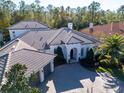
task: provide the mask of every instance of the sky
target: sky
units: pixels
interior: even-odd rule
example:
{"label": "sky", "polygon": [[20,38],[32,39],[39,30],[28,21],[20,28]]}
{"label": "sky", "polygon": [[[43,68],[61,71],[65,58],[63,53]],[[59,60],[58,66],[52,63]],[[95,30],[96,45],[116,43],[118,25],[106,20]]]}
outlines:
{"label": "sky", "polygon": [[[45,7],[49,5],[50,4],[57,7],[62,6],[66,7],[69,6],[72,8],[75,8],[79,6],[80,7],[87,6],[94,1],[99,2],[101,4],[101,8],[105,10],[110,9],[110,10],[114,10],[118,9],[121,5],[124,5],[124,0],[40,0],[40,5],[45,6]],[[34,2],[36,0],[22,0],[26,2],[26,4],[30,4]],[[18,5],[21,0],[10,0],[12,1]]]}

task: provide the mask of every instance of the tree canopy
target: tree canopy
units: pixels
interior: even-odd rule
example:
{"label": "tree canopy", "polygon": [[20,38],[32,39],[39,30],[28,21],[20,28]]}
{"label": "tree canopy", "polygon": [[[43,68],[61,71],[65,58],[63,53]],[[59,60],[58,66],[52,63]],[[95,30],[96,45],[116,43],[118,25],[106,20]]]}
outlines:
{"label": "tree canopy", "polygon": [[69,6],[65,8],[66,7],[60,6],[62,7],[54,7],[53,5],[49,5],[46,7],[40,5],[39,2],[35,2],[31,4],[26,4],[25,1],[20,1],[19,5],[17,5],[11,0],[0,0],[0,31],[3,31],[4,33],[5,41],[9,40],[8,39],[9,34],[8,33],[5,29],[11,25],[16,23],[22,20],[37,20],[47,24],[52,28],[59,28],[67,25],[68,22],[73,22],[74,26],[75,27],[73,28],[78,30],[82,28],[88,27],[88,24],[93,21],[94,25],[110,23],[114,21],[123,21],[124,19],[124,5],[120,6],[121,7],[116,10],[118,11],[104,10],[102,9],[99,2],[97,2],[93,1],[89,6],[85,6],[74,8],[69,7]]}
{"label": "tree canopy", "polygon": [[109,59],[111,61],[108,61],[112,63],[119,62],[120,62],[120,56],[123,55],[124,51],[123,52],[124,46],[124,37],[120,35],[115,34],[115,35],[110,36],[104,40],[106,41],[101,45],[99,49],[102,55]]}
{"label": "tree canopy", "polygon": [[29,85],[30,83],[29,78],[25,77],[25,73],[27,69],[25,65],[17,64],[15,64],[15,65],[11,67],[10,71],[6,73],[6,76],[7,80],[6,84],[2,86],[1,91],[1,93],[40,93],[39,89],[35,88],[33,88]]}

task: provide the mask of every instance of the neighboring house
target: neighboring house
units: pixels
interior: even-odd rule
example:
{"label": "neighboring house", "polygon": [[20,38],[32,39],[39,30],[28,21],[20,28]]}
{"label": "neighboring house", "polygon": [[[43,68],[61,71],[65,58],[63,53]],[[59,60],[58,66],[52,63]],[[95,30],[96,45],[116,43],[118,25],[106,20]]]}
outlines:
{"label": "neighboring house", "polygon": [[111,24],[107,24],[101,25],[93,26],[93,32],[91,33],[89,29],[89,28],[83,29],[80,31],[89,35],[95,36],[97,39],[106,38],[106,36],[108,36],[114,34],[119,34],[124,35],[124,22],[112,22]]}
{"label": "neighboring house", "polygon": [[40,22],[34,21],[20,21],[22,22],[17,22],[19,23],[15,24],[8,28],[11,40],[12,40],[23,34],[28,31],[39,31],[50,28],[46,25]]}
{"label": "neighboring house", "polygon": [[40,80],[41,82],[47,77],[49,73],[54,71],[54,62],[53,60],[55,56],[54,54],[54,50],[58,47],[61,47],[64,55],[65,60],[66,58],[67,63],[74,63],[79,62],[80,59],[85,58],[88,50],[95,47],[99,45],[99,41],[97,40],[93,37],[77,31],[67,28],[63,28],[59,29],[45,29],[41,31],[28,31],[28,32],[13,40],[0,49],[1,63],[1,78],[2,82],[5,82],[4,73],[13,65],[17,63],[25,64],[27,66],[28,70],[25,74],[29,76],[31,73],[36,72],[40,72]]}

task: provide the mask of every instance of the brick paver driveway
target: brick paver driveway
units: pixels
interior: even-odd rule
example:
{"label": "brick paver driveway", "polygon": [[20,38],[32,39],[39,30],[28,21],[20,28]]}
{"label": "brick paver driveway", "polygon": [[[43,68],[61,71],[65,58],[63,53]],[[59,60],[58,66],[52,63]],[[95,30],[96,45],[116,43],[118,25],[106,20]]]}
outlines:
{"label": "brick paver driveway", "polygon": [[67,65],[58,66],[60,67],[55,68],[55,72],[50,75],[46,81],[42,86],[43,90],[42,88],[43,93],[124,93],[124,83],[116,80],[116,79],[107,74],[101,74],[89,71],[84,68],[79,65],[81,64],[65,64]]}

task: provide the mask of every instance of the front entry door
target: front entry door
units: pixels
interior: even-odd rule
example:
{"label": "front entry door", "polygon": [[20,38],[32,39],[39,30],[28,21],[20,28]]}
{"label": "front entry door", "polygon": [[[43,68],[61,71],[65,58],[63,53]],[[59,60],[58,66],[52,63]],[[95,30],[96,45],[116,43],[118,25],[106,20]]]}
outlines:
{"label": "front entry door", "polygon": [[77,49],[75,48],[73,49],[71,49],[70,54],[70,62],[73,63],[77,61]]}
{"label": "front entry door", "polygon": [[70,59],[73,59],[73,54],[74,56],[73,52],[73,48],[70,53]]}

